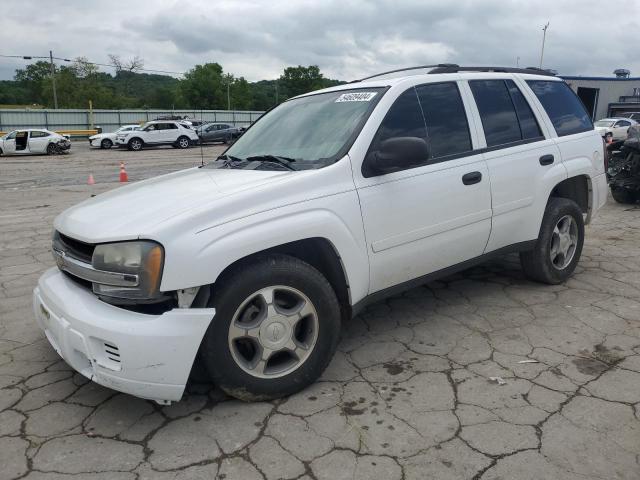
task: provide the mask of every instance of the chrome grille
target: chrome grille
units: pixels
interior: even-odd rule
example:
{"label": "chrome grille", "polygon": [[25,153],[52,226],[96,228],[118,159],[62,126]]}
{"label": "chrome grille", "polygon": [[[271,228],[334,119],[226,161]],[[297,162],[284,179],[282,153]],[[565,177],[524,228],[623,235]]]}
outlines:
{"label": "chrome grille", "polygon": [[91,263],[93,252],[95,248],[95,245],[90,244],[76,240],[60,233],[61,232],[55,231],[53,239],[53,248],[65,252],[65,254],[87,263]]}

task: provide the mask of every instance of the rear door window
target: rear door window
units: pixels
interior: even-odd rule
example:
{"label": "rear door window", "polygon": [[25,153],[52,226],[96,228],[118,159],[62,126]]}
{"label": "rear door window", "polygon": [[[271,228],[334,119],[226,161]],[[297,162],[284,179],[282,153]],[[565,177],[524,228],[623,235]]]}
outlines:
{"label": "rear door window", "polygon": [[435,159],[471,151],[472,147],[467,117],[457,84],[453,82],[428,84],[416,87],[416,91],[418,96],[426,124],[430,156]]}
{"label": "rear door window", "polygon": [[593,130],[593,125],[585,108],[580,100],[565,82],[559,81],[537,80],[527,80],[527,83],[537,97],[550,118],[555,128],[557,135],[560,137],[587,131]]}
{"label": "rear door window", "polygon": [[469,83],[479,111],[486,139],[487,147],[493,147],[513,143],[522,140],[522,136],[515,108],[504,80],[476,80]]}
{"label": "rear door window", "polygon": [[512,99],[520,125],[521,135],[523,140],[528,140],[542,137],[542,133],[530,106],[522,93],[513,80],[506,80],[506,84]]}

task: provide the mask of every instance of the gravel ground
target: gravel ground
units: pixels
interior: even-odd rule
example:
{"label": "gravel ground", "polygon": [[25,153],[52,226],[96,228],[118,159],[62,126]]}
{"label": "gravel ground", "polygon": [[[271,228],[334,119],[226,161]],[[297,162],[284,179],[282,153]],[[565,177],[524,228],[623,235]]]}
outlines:
{"label": "gravel ground", "polygon": [[[209,386],[192,387],[181,402],[164,407],[91,384],[61,361],[34,322],[30,295],[39,275],[53,264],[49,249],[53,216],[92,194],[118,187],[119,161],[124,161],[132,181],[199,164],[220,154],[222,146],[182,151],[166,148],[143,151],[90,151],[85,143],[74,143],[70,155],[51,157],[0,157],[0,478],[87,479],[265,478],[366,479],[640,479],[640,208],[609,203],[589,228],[581,262],[574,277],[564,285],[550,287],[525,280],[513,255],[380,302],[344,325],[338,353],[321,380],[301,393],[279,401],[248,404],[232,400]],[[85,185],[90,172],[98,184]],[[490,377],[505,379],[502,386]]]}

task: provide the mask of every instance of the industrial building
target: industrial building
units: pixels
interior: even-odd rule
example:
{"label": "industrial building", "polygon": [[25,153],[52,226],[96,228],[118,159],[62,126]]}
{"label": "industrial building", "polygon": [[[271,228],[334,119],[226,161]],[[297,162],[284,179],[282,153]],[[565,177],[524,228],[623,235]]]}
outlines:
{"label": "industrial building", "polygon": [[634,112],[640,113],[640,77],[631,77],[629,70],[619,69],[614,72],[614,76],[610,77],[566,76],[561,76],[570,86],[582,100],[593,120],[597,120],[605,117],[624,116]]}

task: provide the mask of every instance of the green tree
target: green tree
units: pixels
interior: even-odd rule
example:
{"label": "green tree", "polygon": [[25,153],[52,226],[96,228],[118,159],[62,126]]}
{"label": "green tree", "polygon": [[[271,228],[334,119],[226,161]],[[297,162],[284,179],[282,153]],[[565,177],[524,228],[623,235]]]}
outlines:
{"label": "green tree", "polygon": [[252,86],[243,77],[237,78],[232,78],[230,88],[231,108],[237,110],[247,110],[252,109],[253,105],[252,90]]}
{"label": "green tree", "polygon": [[30,99],[29,103],[35,103],[40,104],[44,103],[43,91],[45,80],[50,78],[51,75],[50,64],[44,61],[38,61],[28,65],[23,69],[16,70],[15,77],[15,81],[19,83],[21,87],[27,91]]}
{"label": "green tree", "polygon": [[296,67],[289,67],[285,68],[284,72],[279,81],[282,88],[283,92],[288,98],[319,89],[324,88],[334,81],[325,78],[317,65],[313,65],[306,67],[300,65]]}
{"label": "green tree", "polygon": [[221,65],[217,63],[207,63],[203,65],[197,65],[185,74],[184,79],[180,81],[180,93],[186,103],[185,107],[197,109],[219,109],[226,108],[226,80],[223,75],[223,70]]}

